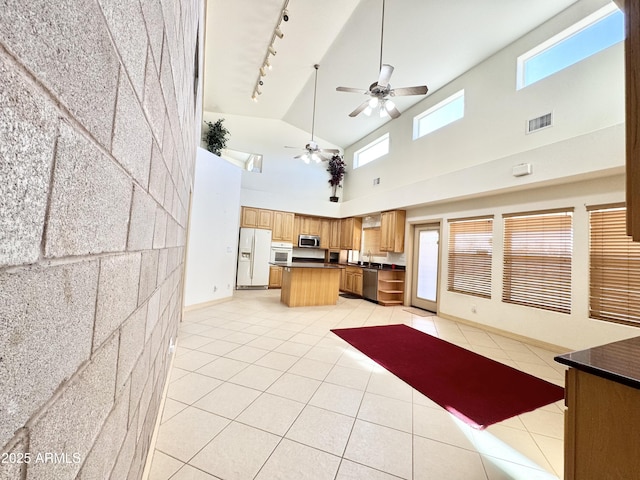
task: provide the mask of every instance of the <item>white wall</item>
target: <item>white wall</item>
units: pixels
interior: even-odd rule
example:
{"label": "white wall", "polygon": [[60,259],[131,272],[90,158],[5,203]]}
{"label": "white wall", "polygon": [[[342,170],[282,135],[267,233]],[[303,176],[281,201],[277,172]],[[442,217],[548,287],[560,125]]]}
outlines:
{"label": "white wall", "polygon": [[185,306],[191,306],[231,297],[234,289],[237,263],[241,169],[234,165],[199,147],[196,162],[194,191],[193,189],[187,254],[186,277]]}
{"label": "white wall", "polygon": [[[441,222],[440,263],[440,278],[438,312],[469,320],[549,343],[573,349],[580,349],[638,335],[638,329],[588,318],[589,274],[589,232],[586,206],[624,202],[624,174],[610,176],[563,185],[552,186],[520,192],[515,192],[475,199],[414,208],[407,211],[408,223],[412,225],[437,221]],[[501,301],[502,294],[503,214],[538,210],[559,207],[573,207],[574,251],[572,267],[572,314],[564,314],[505,303]],[[494,215],[492,286],[492,299],[487,299],[447,291],[448,219]],[[472,305],[476,308],[476,313],[472,313]]]}
{"label": "white wall", "polygon": [[[624,130],[620,127],[624,121],[624,75],[623,44],[616,45],[526,88],[516,91],[516,59],[520,55],[607,3],[601,0],[582,0],[545,24],[483,62],[413,107],[394,120],[345,150],[345,160],[351,166],[354,151],[388,131],[390,135],[390,151],[388,155],[355,170],[349,169],[345,179],[345,200],[342,215],[364,214],[378,209],[378,205],[408,206],[453,198],[449,187],[456,188],[461,181],[473,191],[517,188],[525,184],[553,181],[573,181],[573,174],[610,174],[610,168],[623,167]],[[461,89],[465,89],[465,117],[435,132],[412,141],[412,118]],[[525,134],[526,120],[553,111],[554,126],[529,135]],[[524,179],[513,179],[510,167],[523,162],[534,163],[534,174]],[[372,180],[380,176],[380,185],[374,187]]]}
{"label": "white wall", "polygon": [[[340,205],[329,201],[331,190],[325,162],[306,164],[301,160],[292,158],[304,152],[304,146],[310,141],[310,134],[279,120],[205,112],[204,119],[211,122],[224,117],[224,124],[230,132],[227,147],[234,150],[263,155],[263,166],[262,173],[242,171],[241,205],[330,217],[338,217]],[[339,148],[318,138],[314,138],[321,148]],[[300,147],[291,149],[284,146]]]}

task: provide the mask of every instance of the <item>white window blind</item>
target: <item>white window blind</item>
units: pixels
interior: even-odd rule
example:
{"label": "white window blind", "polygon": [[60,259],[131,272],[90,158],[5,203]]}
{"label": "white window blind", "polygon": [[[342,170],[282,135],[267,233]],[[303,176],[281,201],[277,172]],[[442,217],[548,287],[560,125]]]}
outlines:
{"label": "white window blind", "polygon": [[626,209],[622,208],[590,207],[590,279],[589,316],[592,318],[633,325],[640,326],[640,244],[632,241],[626,234]]}
{"label": "white window blind", "polygon": [[572,210],[548,211],[509,215],[504,215],[504,245],[503,302],[516,304],[563,313],[571,313],[571,272],[573,241]]}
{"label": "white window blind", "polygon": [[493,225],[493,219],[488,218],[454,220],[449,223],[448,270],[448,290],[454,292],[482,297],[491,298],[492,239]]}

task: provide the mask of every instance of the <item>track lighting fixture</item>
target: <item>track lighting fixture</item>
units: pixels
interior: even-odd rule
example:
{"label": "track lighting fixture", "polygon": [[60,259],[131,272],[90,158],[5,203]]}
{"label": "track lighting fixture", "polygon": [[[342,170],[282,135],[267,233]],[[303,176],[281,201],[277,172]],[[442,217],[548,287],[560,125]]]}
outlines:
{"label": "track lighting fixture", "polygon": [[282,21],[288,22],[289,18],[287,7],[290,0],[284,0],[282,8],[280,12],[280,16],[272,34],[271,40],[267,48],[263,62],[259,69],[259,74],[252,97],[253,101],[257,102],[257,98],[261,93],[258,87],[263,85],[262,78],[267,75],[267,70],[271,70],[272,66],[269,60],[270,55],[275,56],[277,52],[274,45],[275,45],[276,38],[281,39],[285,36],[280,27]]}

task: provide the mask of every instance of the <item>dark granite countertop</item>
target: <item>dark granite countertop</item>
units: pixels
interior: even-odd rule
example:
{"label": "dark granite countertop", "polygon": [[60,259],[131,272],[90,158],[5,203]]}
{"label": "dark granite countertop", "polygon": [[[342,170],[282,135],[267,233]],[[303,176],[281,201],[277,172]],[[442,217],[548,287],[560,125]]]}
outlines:
{"label": "dark granite countertop", "polygon": [[630,339],[619,341],[588,349],[572,352],[554,357],[557,362],[634,388],[640,389],[640,336]]}
{"label": "dark granite countertop", "polygon": [[390,270],[405,271],[406,266],[402,265],[395,265],[395,267],[391,264],[371,263],[370,267],[368,262],[352,263],[351,262],[346,264],[341,264],[344,265],[353,267],[357,267],[365,269],[369,268],[377,270]]}
{"label": "dark granite countertop", "polygon": [[330,264],[315,262],[287,262],[289,263],[281,262],[270,262],[271,265],[292,268],[305,268],[328,269],[338,269],[345,268],[344,265],[336,264]]}

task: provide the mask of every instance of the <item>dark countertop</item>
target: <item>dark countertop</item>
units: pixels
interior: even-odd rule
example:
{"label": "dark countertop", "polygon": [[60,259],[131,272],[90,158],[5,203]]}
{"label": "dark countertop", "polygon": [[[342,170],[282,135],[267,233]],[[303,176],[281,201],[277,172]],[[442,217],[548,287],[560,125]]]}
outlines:
{"label": "dark countertop", "polygon": [[270,262],[271,265],[292,268],[305,268],[328,269],[337,269],[346,268],[342,265],[338,264],[328,264],[316,262],[291,262],[287,263],[283,262]]}
{"label": "dark countertop", "polygon": [[630,339],[619,341],[588,349],[556,356],[555,360],[560,363],[634,388],[640,389],[640,336]]}
{"label": "dark countertop", "polygon": [[405,271],[405,265],[396,265],[395,268],[390,264],[371,263],[370,268],[368,262],[363,263],[354,263],[340,264],[345,266],[356,267],[366,269],[384,270],[388,270]]}

